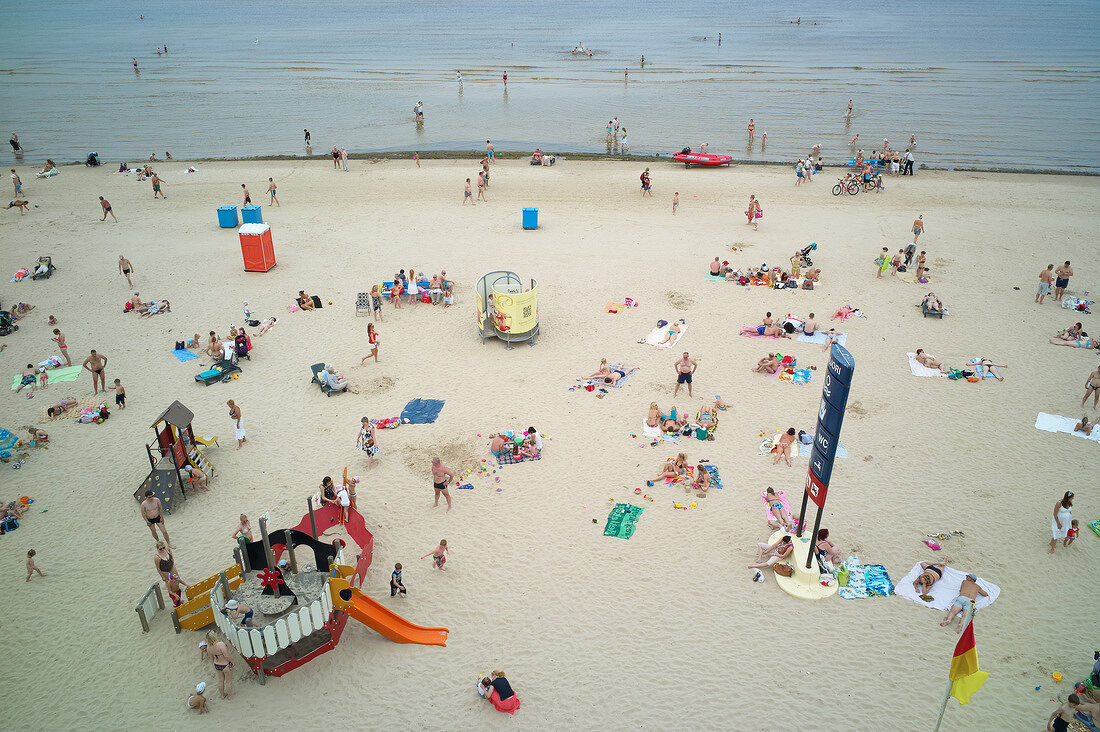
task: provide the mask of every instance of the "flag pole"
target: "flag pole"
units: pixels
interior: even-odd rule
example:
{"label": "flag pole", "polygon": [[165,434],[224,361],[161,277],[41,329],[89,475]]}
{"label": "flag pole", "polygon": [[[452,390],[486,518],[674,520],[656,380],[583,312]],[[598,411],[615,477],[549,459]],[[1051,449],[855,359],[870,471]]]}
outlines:
{"label": "flag pole", "polygon": [[[949,679],[947,684],[944,696],[934,730],[934,732],[939,732],[940,727],[942,720],[951,691],[952,683]],[[963,619],[963,628],[972,621],[975,610],[973,603]]]}

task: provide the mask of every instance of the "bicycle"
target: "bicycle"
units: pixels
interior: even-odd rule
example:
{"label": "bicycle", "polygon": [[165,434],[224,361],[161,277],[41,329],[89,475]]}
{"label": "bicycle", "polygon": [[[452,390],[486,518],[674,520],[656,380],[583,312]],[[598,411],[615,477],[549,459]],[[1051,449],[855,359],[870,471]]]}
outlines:
{"label": "bicycle", "polygon": [[851,195],[856,195],[859,193],[860,187],[858,183],[849,177],[838,178],[838,182],[832,189],[833,196],[838,196],[845,192]]}

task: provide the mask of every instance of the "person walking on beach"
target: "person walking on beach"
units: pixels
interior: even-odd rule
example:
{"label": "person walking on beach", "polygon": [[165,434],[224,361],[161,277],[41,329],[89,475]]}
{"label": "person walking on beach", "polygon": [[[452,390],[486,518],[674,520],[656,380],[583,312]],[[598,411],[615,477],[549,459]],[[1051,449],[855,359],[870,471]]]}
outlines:
{"label": "person walking on beach", "polygon": [[647,167],[640,176],[641,186],[641,194],[644,198],[647,194],[652,196],[651,187],[651,183],[649,173],[649,168]]}
{"label": "person walking on beach", "polygon": [[1069,283],[1069,279],[1073,274],[1073,270],[1070,265],[1070,261],[1066,260],[1064,264],[1058,267],[1055,271],[1056,278],[1054,288],[1054,301],[1062,301],[1064,293]]}
{"label": "person walking on beach", "polygon": [[117,218],[113,212],[110,202],[106,200],[103,196],[99,196],[99,201],[104,214],[100,221],[104,221],[109,213],[116,223],[118,222]]}
{"label": "person walking on beach", "polygon": [[158,193],[162,199],[165,199],[166,197],[161,190],[161,184],[163,181],[155,171],[151,179],[152,189],[154,193],[154,198],[156,200]]}
{"label": "person walking on beach", "polygon": [[758,230],[759,225],[762,221],[763,213],[761,203],[757,198],[755,207],[753,213],[753,221],[754,231]]}
{"label": "person walking on beach", "polygon": [[430,552],[422,556],[421,559],[431,556],[433,557],[433,566],[441,570],[445,569],[445,563],[447,559],[446,555],[449,551],[446,539],[441,539],[437,547]]}
{"label": "person walking on beach", "polygon": [[451,497],[449,493],[448,486],[455,477],[454,472],[442,463],[439,457],[433,457],[432,460],[431,472],[435,494],[435,500],[433,508],[438,506],[439,499],[441,494],[446,500],[448,513],[451,509],[452,505]]}
{"label": "person walking on beach", "polygon": [[46,576],[36,565],[34,559],[36,555],[36,550],[32,549],[27,552],[26,568],[27,572],[26,582],[30,582],[34,572],[36,572],[42,577]]}
{"label": "person walking on beach", "polygon": [[55,328],[53,331],[54,336],[53,340],[57,343],[61,354],[65,359],[67,367],[72,365],[67,349],[67,345],[64,334],[59,329]]}
{"label": "person walking on beach", "polygon": [[367,328],[368,343],[371,351],[361,359],[361,365],[373,356],[376,363],[379,362],[378,356],[379,340],[378,335],[374,327],[373,323],[368,323]]}
{"label": "person walking on beach", "polygon": [[919,237],[924,231],[923,215],[919,215],[917,220],[914,220],[912,227],[912,231],[914,236],[913,243],[915,245]]}
{"label": "person walking on beach", "polygon": [[674,216],[677,212],[679,201],[679,196],[678,192],[674,192],[674,195],[672,201],[672,212]]}
{"label": "person walking on beach", "polygon": [[684,352],[681,359],[675,362],[674,366],[677,376],[677,382],[674,391],[674,399],[677,395],[681,384],[686,384],[689,396],[689,399],[692,395],[692,383],[693,375],[697,368],[697,364],[696,360],[690,358],[688,352]]}
{"label": "person walking on beach", "polygon": [[487,202],[487,198],[485,198],[485,194],[486,180],[484,171],[478,173],[478,180],[477,185],[478,191],[477,200],[483,200]]}
{"label": "person walking on beach", "polygon": [[240,184],[243,191],[244,197],[244,201],[242,205],[245,206],[249,205],[252,203],[251,199],[250,194],[245,184]]}
{"label": "person walking on beach", "polygon": [[1051,294],[1051,287],[1053,279],[1053,274],[1054,264],[1049,264],[1047,268],[1039,272],[1039,283],[1037,293],[1035,297],[1035,302],[1042,305],[1045,296]]}
{"label": "person walking on beach", "polygon": [[340,148],[340,158],[342,166],[344,172],[349,172],[347,160],[347,152],[346,148]]}
{"label": "person walking on beach", "polygon": [[1100,366],[1089,375],[1086,384],[1086,391],[1081,403],[1083,408],[1090,393],[1094,396],[1094,410],[1100,402]]}
{"label": "person walking on beach", "polygon": [[246,440],[247,442],[245,430],[243,427],[241,408],[235,404],[234,400],[230,399],[227,403],[230,418],[235,430],[235,437],[238,443],[238,451]]}
{"label": "person walking on beach", "polygon": [[14,168],[11,171],[11,178],[13,183],[15,196],[18,197],[23,195],[21,179]]}
{"label": "person walking on beach", "polygon": [[467,201],[470,201],[471,205],[476,205],[476,203],[470,200],[472,195],[471,190],[471,179],[467,178],[465,181],[464,192],[464,196],[462,206],[466,205]]}
{"label": "person walking on beach", "polygon": [[379,451],[376,441],[376,435],[375,428],[369,417],[363,417],[361,420],[361,427],[355,445],[367,455],[368,463],[367,469],[370,470],[373,464],[375,457]]}
{"label": "person walking on beach", "polygon": [[269,177],[269,185],[267,190],[270,198],[269,202],[269,206],[273,204],[277,206],[282,207],[277,198],[277,188],[273,181],[273,178]]}
{"label": "person walking on beach", "polygon": [[1071,510],[1074,496],[1073,492],[1067,491],[1061,499],[1054,505],[1053,516],[1051,524],[1052,538],[1050,542],[1050,548],[1048,553],[1053,554],[1055,550],[1056,543],[1060,540],[1065,540],[1071,527]]}
{"label": "person walking on beach", "polygon": [[93,384],[94,394],[98,393],[97,383],[106,392],[104,371],[107,363],[107,358],[93,349],[90,351],[90,355],[83,363],[83,368],[89,370],[93,375]]}
{"label": "person walking on beach", "polygon": [[394,570],[391,574],[390,586],[391,592],[391,598],[399,594],[403,597],[407,596],[407,591],[402,581],[402,567],[401,563],[395,563]]}
{"label": "person walking on beach", "polygon": [[223,699],[230,699],[232,695],[232,669],[234,665],[226,645],[223,641],[219,641],[214,631],[209,631],[206,636],[206,652],[212,662],[218,678],[219,690]]}
{"label": "person walking on beach", "polygon": [[159,526],[165,541],[170,549],[175,547],[171,542],[165,524],[163,506],[159,498],[156,498],[152,490],[147,490],[144,495],[144,499],[140,504],[140,508],[141,514],[152,534],[154,541],[158,541],[156,528]]}
{"label": "person walking on beach", "polygon": [[488,162],[492,163],[495,158],[495,151],[494,146],[488,139],[486,142],[486,157],[488,158]]}
{"label": "person walking on beach", "polygon": [[120,253],[118,265],[120,274],[122,274],[127,278],[128,287],[132,289],[133,287],[132,281],[130,276],[133,271],[132,265],[128,259],[121,254]]}

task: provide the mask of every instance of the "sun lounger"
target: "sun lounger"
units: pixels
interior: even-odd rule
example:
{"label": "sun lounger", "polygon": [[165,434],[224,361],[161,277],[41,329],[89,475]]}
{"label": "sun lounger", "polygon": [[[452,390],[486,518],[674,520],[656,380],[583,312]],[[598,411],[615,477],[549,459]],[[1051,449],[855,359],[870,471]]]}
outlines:
{"label": "sun lounger", "polygon": [[200,382],[207,386],[235,373],[241,373],[241,369],[231,361],[227,360],[222,360],[217,363],[210,369],[195,376],[195,381]]}
{"label": "sun lounger", "polygon": [[943,310],[938,310],[930,309],[926,303],[922,302],[921,306],[923,317],[927,317],[931,315],[938,317],[942,320],[943,314]]}
{"label": "sun lounger", "polygon": [[344,393],[349,385],[346,381],[342,387],[332,388],[328,386],[321,374],[324,371],[325,363],[317,363],[310,366],[312,374],[312,383],[317,383],[322,393],[329,397],[334,393]]}

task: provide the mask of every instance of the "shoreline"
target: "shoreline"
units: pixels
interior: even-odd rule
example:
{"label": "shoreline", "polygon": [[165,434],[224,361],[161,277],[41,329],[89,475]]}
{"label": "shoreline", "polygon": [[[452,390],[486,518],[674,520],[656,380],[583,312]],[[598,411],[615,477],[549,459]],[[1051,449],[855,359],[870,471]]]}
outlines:
{"label": "shoreline", "polygon": [[[1042,169],[999,167],[982,167],[934,166],[921,163],[915,168],[922,171],[963,172],[1090,177],[1100,176],[1100,172],[1073,171],[1054,168]],[[171,162],[208,163],[280,161],[327,161],[332,159],[326,154],[304,155],[274,155],[224,157],[199,157],[195,158],[173,157],[170,161],[158,158],[157,163]],[[671,162],[677,164],[670,155],[654,154],[631,154],[568,152],[553,152],[555,156],[572,161],[603,161],[649,163]],[[476,150],[440,150],[436,151],[418,151],[422,160],[458,160],[482,156],[485,152]],[[347,159],[373,161],[408,159],[415,151],[410,149],[401,151],[349,152]],[[730,168],[742,165],[769,167],[793,166],[793,162],[734,158]],[[531,154],[496,150],[495,160],[520,160],[529,158]],[[85,166],[84,160],[56,163],[60,166]],[[825,165],[825,169],[846,168],[850,166]],[[136,165],[144,165],[148,160],[139,159]],[[110,163],[104,162],[100,167],[110,167]],[[12,164],[29,164],[21,161]]]}

